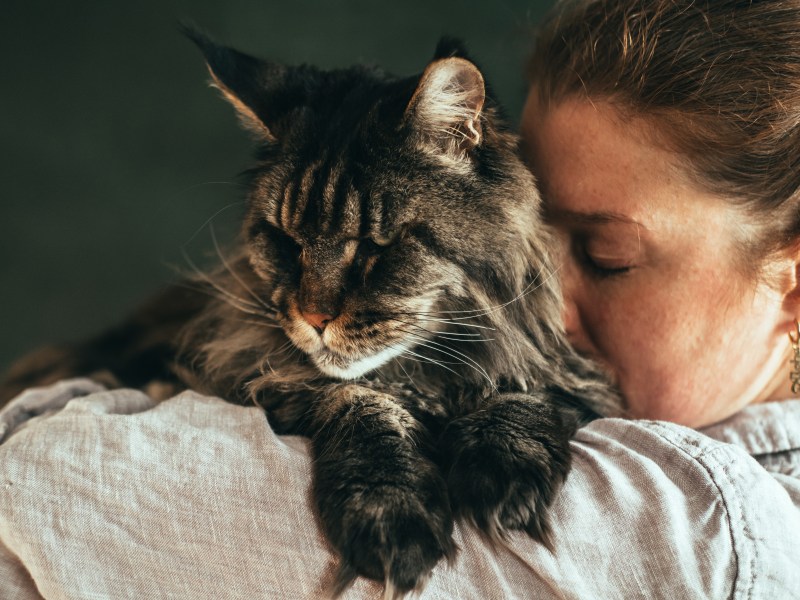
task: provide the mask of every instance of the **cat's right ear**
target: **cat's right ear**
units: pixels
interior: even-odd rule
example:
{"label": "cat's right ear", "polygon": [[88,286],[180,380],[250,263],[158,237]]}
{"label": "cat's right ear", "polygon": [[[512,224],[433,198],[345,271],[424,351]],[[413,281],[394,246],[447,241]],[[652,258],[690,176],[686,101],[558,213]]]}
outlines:
{"label": "cat's right ear", "polygon": [[274,129],[269,122],[274,118],[271,105],[275,95],[274,90],[278,88],[285,77],[286,66],[266,62],[231,48],[217,45],[210,37],[188,24],[181,23],[180,30],[199,47],[205,58],[207,66],[212,78],[212,86],[218,89],[226,100],[231,103],[244,127],[262,141],[275,141],[276,137]]}
{"label": "cat's right ear", "polygon": [[426,142],[425,146],[438,153],[458,159],[464,158],[471,150],[480,145],[483,138],[482,115],[486,95],[483,77],[477,67],[469,60],[455,56],[435,60],[426,68],[406,109],[406,121],[412,121]]}

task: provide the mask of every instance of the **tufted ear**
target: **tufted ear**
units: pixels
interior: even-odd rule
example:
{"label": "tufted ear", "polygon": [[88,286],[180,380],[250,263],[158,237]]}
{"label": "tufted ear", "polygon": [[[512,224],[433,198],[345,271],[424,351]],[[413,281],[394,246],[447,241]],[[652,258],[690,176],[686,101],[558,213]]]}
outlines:
{"label": "tufted ear", "polygon": [[412,120],[413,124],[427,141],[431,141],[437,150],[456,157],[462,157],[482,142],[481,116],[485,98],[485,87],[483,78],[477,67],[471,61],[458,57],[450,57],[437,60],[428,65],[406,110],[406,118]]}
{"label": "tufted ear", "polygon": [[464,43],[461,39],[449,36],[442,36],[438,42],[434,52],[434,60],[453,57],[458,57],[470,60]]}
{"label": "tufted ear", "polygon": [[244,127],[259,139],[273,142],[277,136],[273,125],[278,116],[278,107],[280,95],[286,79],[287,68],[281,65],[266,62],[231,48],[217,45],[211,38],[188,24],[181,24],[180,28],[202,51],[212,78],[212,86],[220,90],[224,98],[231,103]]}

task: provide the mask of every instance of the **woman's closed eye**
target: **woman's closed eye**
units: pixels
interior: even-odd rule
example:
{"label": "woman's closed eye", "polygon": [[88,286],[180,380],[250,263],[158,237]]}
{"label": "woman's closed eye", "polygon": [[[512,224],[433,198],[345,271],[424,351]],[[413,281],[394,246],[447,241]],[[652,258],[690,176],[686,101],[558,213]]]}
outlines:
{"label": "woman's closed eye", "polygon": [[575,238],[573,251],[579,263],[591,274],[597,277],[608,277],[624,275],[629,272],[637,266],[637,262],[640,258],[640,246],[627,240],[615,237],[597,236],[579,236]]}
{"label": "woman's closed eye", "polygon": [[569,250],[577,264],[590,275],[596,278],[604,278],[624,275],[641,265],[645,259],[650,232],[644,225],[627,215],[613,212],[586,213],[563,209],[555,209],[550,205],[546,214],[548,222],[553,225],[556,231],[565,236]]}
{"label": "woman's closed eye", "polygon": [[594,255],[590,252],[584,246],[581,252],[581,258],[584,265],[595,275],[601,277],[607,277],[621,275],[631,271],[635,266],[627,259],[617,257],[609,256]]}

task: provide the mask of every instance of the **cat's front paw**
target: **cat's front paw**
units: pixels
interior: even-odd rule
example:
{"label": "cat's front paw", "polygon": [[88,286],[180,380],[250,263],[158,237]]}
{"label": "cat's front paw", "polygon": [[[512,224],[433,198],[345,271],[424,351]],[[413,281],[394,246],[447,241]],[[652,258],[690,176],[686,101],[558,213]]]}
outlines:
{"label": "cat's front paw", "polygon": [[386,598],[397,598],[408,592],[423,588],[434,566],[443,558],[451,559],[456,552],[452,536],[453,523],[444,482],[431,465],[406,463],[393,465],[370,456],[360,465],[351,464],[329,478],[319,475],[317,483],[317,500],[322,521],[329,539],[341,555],[341,566],[333,590],[335,596],[347,588],[357,575],[384,581],[386,586]]}
{"label": "cat's front paw", "polygon": [[506,530],[524,530],[550,547],[548,508],[568,472],[570,464],[569,442],[574,429],[563,422],[556,407],[522,394],[509,394],[501,397],[488,407],[454,420],[447,427],[441,439],[448,471],[447,481],[452,503],[456,514],[471,521],[494,540],[503,537]]}
{"label": "cat's front paw", "polygon": [[386,582],[386,598],[398,598],[410,591],[422,589],[435,565],[443,558],[452,559],[457,549],[452,539],[453,522],[446,485],[436,465],[419,452],[413,430],[415,426],[390,397],[354,385],[338,389],[329,409],[330,421],[314,438],[315,464],[314,493],[322,525],[329,540],[341,556],[340,570],[332,591],[337,596],[359,575]]}

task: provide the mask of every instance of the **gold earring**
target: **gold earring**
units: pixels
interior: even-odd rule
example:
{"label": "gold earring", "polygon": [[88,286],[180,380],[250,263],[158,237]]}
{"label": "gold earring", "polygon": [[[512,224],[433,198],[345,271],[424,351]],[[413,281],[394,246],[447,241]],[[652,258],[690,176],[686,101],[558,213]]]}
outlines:
{"label": "gold earring", "polygon": [[799,323],[796,317],[794,321],[795,331],[793,332],[789,332],[788,335],[792,346],[793,356],[791,360],[793,364],[793,369],[790,374],[791,390],[793,394],[800,394],[800,321]]}

